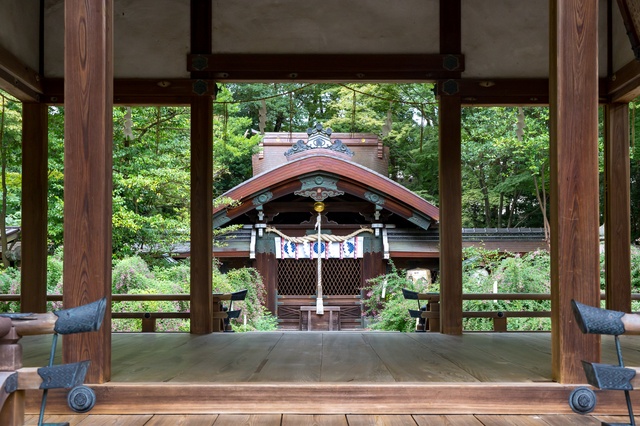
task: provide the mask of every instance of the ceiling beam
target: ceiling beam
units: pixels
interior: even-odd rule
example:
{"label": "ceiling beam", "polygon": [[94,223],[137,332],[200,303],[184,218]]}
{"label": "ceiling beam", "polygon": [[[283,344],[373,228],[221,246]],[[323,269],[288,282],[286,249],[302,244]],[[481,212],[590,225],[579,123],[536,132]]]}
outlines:
{"label": "ceiling beam", "polygon": [[[216,92],[215,82],[209,80],[205,81],[194,79],[114,79],[114,104],[129,105],[189,105],[193,97],[204,95],[215,96]],[[60,104],[64,102],[64,79],[46,79],[44,85],[45,93],[42,97],[45,103],[54,104]],[[206,86],[202,86],[202,82],[206,82]],[[205,89],[203,93],[201,88]]]}
{"label": "ceiling beam", "polygon": [[[463,102],[467,105],[532,104],[539,104],[543,105],[548,103],[548,79],[462,79],[458,81]],[[114,103],[130,105],[148,105],[152,104],[171,105],[189,104],[191,97],[198,96],[194,91],[194,85],[200,80],[190,79],[115,79],[114,84]],[[45,92],[42,98],[45,103],[54,104],[61,104],[64,100],[64,83],[62,79],[47,79],[44,83]],[[214,95],[215,87],[213,81],[209,80],[208,90],[207,94]]]}
{"label": "ceiling beam", "polygon": [[327,82],[413,81],[418,82],[431,81],[444,78],[453,78],[464,70],[464,55],[416,54],[225,54],[195,55],[188,55],[187,69],[192,72],[203,72],[216,81],[255,82],[259,81],[312,82],[318,81]]}
{"label": "ceiling beam", "polygon": [[633,60],[621,68],[610,77],[612,78],[608,82],[608,92],[607,92],[610,102],[629,102],[638,96],[640,96],[640,61]]}
{"label": "ceiling beam", "polygon": [[[463,106],[530,105],[548,105],[548,79],[461,79],[457,81]],[[115,79],[114,84],[114,104],[125,105],[189,105],[192,98],[199,95],[193,87],[203,80],[191,79]],[[618,102],[618,93],[634,93],[625,91],[640,85],[640,64],[634,61],[618,72],[614,81],[610,82],[606,79],[600,79],[600,98],[602,104],[612,97]],[[48,104],[62,104],[64,100],[64,83],[62,79],[46,79],[43,83],[44,93],[39,99]],[[207,83],[205,94],[214,97],[216,89],[214,81],[204,80]]]}
{"label": "ceiling beam", "polygon": [[21,100],[26,101],[38,101],[40,95],[43,91],[40,75],[22,62],[12,53],[0,45],[0,88]]}

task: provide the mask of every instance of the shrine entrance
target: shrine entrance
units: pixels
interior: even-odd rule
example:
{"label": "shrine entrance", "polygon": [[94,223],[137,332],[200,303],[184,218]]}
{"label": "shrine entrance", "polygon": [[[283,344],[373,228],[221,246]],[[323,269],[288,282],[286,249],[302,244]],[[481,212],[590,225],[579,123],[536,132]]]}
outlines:
{"label": "shrine entrance", "polygon": [[[359,258],[329,258],[323,260],[322,275],[324,306],[336,317],[332,329],[350,330],[363,328],[362,315],[363,259]],[[316,261],[308,258],[300,259],[279,259],[277,270],[277,315],[281,329],[290,330],[308,329],[305,316],[306,312],[305,307],[314,307],[316,303],[317,276]]]}
{"label": "shrine entrance", "polygon": [[214,253],[222,263],[231,266],[244,256],[263,278],[266,290],[266,307],[277,316],[280,330],[354,330],[363,328],[363,290],[368,280],[385,274],[389,258],[402,268],[407,266],[429,268],[430,264],[424,253],[438,253],[437,240],[439,213],[437,208],[387,176],[389,172],[388,150],[376,134],[337,134],[318,123],[304,134],[265,134],[259,153],[253,156],[254,176],[223,195],[238,202],[230,206],[220,206],[213,210],[213,227],[239,225],[243,227],[222,251]]}

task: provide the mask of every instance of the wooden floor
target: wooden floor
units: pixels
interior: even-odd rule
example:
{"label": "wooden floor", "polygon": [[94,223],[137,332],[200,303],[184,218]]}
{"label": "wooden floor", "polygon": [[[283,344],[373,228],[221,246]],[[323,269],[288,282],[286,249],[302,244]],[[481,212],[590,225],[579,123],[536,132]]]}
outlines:
{"label": "wooden floor", "polygon": [[[588,425],[599,426],[603,420],[610,423],[628,423],[628,417],[616,416],[582,416],[577,414],[563,415],[310,415],[280,414],[240,415],[229,414],[225,415],[59,415],[45,416],[45,423],[69,422],[71,426],[96,426],[107,425],[130,426],[236,426],[240,425],[271,426],[374,426],[399,425],[418,426],[555,426]],[[37,426],[38,416],[28,416],[24,426]],[[636,417],[635,421],[640,424],[640,417]]]}
{"label": "wooden floor", "polygon": [[[223,424],[226,414],[272,414],[279,418],[264,416],[265,424],[291,424],[281,414],[336,414],[325,418],[330,424],[362,424],[344,414],[387,414],[408,415],[412,418],[391,416],[388,420],[364,424],[581,424],[590,417],[579,416],[580,423],[571,423],[573,414],[568,404],[568,396],[575,387],[554,383],[551,378],[551,343],[549,333],[469,333],[458,337],[432,333],[333,332],[273,332],[269,333],[222,333],[200,336],[185,334],[113,334],[112,382],[93,386],[99,400],[91,414],[145,414],[147,419],[135,424],[165,424],[151,418],[150,414],[205,414],[202,424]],[[52,336],[36,336],[23,338],[25,367],[46,365]],[[623,393],[596,391],[598,402],[594,413],[598,415],[625,414]],[[633,336],[622,336],[623,354],[627,365],[640,365],[640,339]],[[50,404],[47,412],[67,413],[65,392],[50,392]],[[603,337],[603,363],[617,363],[612,339]],[[426,423],[439,418],[419,415],[475,415],[454,418],[464,423]],[[27,393],[27,412],[32,414],[38,411],[38,393]],[[515,423],[498,423],[504,418],[490,415],[527,414]],[[569,416],[559,423],[544,417],[552,414]],[[632,391],[634,404],[640,404],[640,398]]]}

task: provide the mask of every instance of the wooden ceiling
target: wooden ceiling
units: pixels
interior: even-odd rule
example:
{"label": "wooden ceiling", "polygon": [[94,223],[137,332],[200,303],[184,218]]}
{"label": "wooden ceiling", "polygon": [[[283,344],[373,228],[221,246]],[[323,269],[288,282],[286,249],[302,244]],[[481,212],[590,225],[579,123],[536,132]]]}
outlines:
{"label": "wooden ceiling", "polygon": [[[125,104],[186,104],[194,93],[194,79],[208,81],[200,93],[214,94],[215,81],[285,81],[290,82],[347,81],[454,81],[464,103],[471,105],[506,104],[546,104],[548,100],[548,1],[493,0],[489,2],[463,1],[460,7],[445,0],[402,0],[390,6],[386,0],[312,0],[301,2],[294,0],[214,0],[210,3],[193,0],[114,0],[114,102]],[[25,100],[42,100],[48,103],[62,103],[64,0],[43,0],[39,2],[0,2],[0,87]],[[634,56],[616,1],[599,0],[599,70],[602,100],[620,99],[637,86]],[[198,9],[191,15],[192,2]]]}

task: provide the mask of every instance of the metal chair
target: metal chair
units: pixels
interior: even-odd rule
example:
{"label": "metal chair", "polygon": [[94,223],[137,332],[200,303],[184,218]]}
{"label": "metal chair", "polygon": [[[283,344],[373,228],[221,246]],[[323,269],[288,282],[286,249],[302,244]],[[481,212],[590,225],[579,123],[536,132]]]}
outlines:
{"label": "metal chair", "polygon": [[[613,335],[618,359],[618,365],[613,365],[587,362],[583,360],[582,363],[588,383],[601,390],[620,390],[624,391],[630,423],[602,423],[602,425],[615,426],[635,426],[635,423],[629,391],[634,389],[631,382],[637,372],[624,366],[619,338],[619,335],[626,333],[621,318],[627,314],[622,312],[603,309],[582,304],[572,300],[572,309],[578,325],[581,331],[588,334]],[[580,414],[590,413],[596,406],[596,396],[594,391],[587,387],[581,386],[573,390],[569,398],[569,404],[573,411]]]}
{"label": "metal chair", "polygon": [[68,426],[70,423],[55,423],[43,424],[44,415],[48,391],[50,389],[71,389],[67,396],[67,405],[74,411],[80,413],[86,413],[94,407],[96,399],[94,391],[83,384],[90,362],[89,360],[54,366],[53,364],[59,334],[63,335],[96,331],[100,328],[106,309],[107,298],[103,298],[92,303],[64,310],[54,311],[54,314],[58,317],[55,324],[52,344],[48,366],[38,369],[38,373],[42,379],[42,383],[40,387],[43,391],[40,413],[38,422],[38,426]]}

